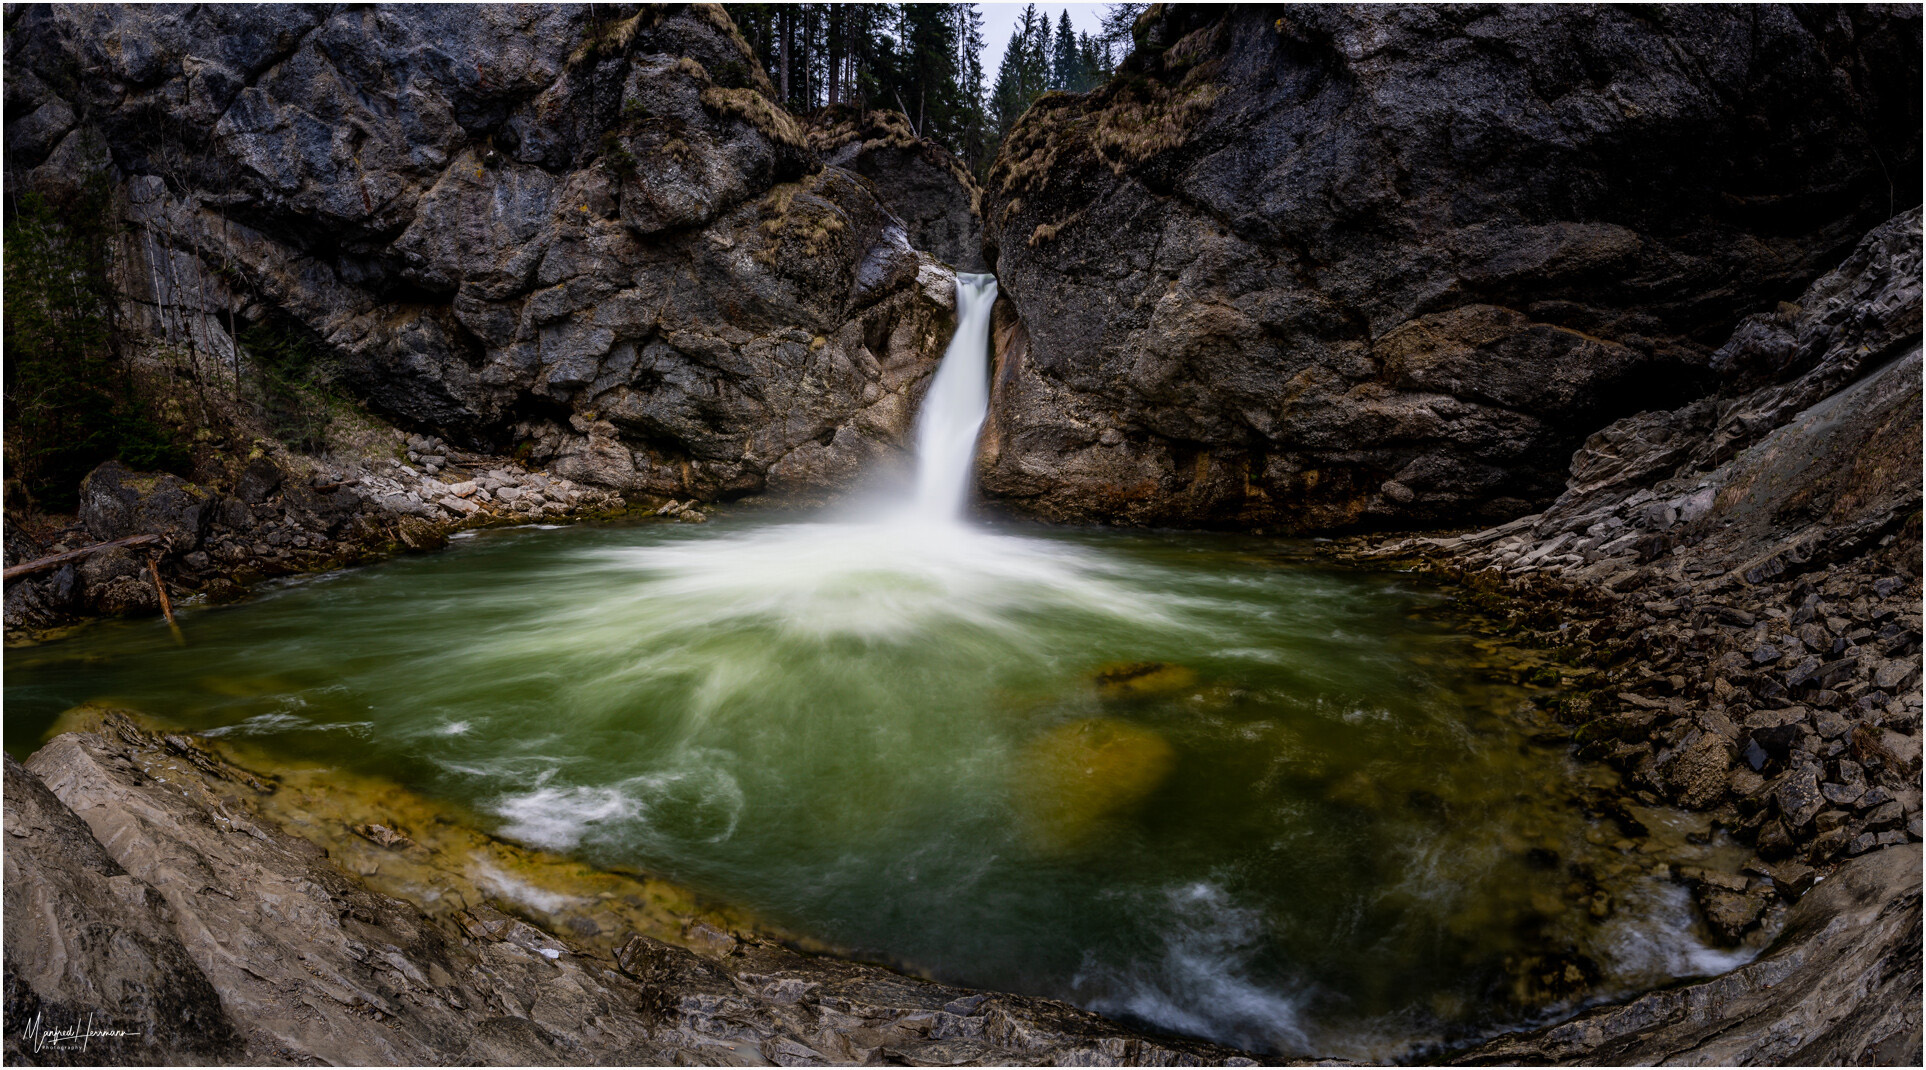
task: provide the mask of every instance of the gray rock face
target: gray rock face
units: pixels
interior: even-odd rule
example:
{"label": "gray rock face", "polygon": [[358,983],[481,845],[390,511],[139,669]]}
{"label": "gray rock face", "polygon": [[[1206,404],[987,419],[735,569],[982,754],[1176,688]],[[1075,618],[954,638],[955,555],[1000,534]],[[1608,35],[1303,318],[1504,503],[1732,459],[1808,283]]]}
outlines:
{"label": "gray rock face", "polygon": [[[1639,413],[1598,431],[1574,456],[1567,490],[1546,511],[1474,534],[1401,540],[1376,548],[1376,554],[1433,554],[1455,570],[1494,574],[1522,589],[1548,589],[1566,607],[1559,624],[1622,666],[1617,703],[1653,709],[1651,691],[1676,696],[1634,746],[1612,757],[1636,783],[1689,807],[1723,812],[1737,837],[1771,859],[1797,854],[1812,866],[1916,838],[1921,730],[1919,560],[1921,489],[1921,213],[1914,208],[1873,229],[1838,266],[1776,312],[1746,319],[1713,359],[1729,375],[1727,389],[1677,410]],[[1589,712],[1606,723],[1612,702]]]}
{"label": "gray rock face", "polygon": [[892,111],[872,111],[856,116],[851,108],[832,109],[816,120],[809,134],[810,145],[830,165],[844,167],[869,179],[886,207],[904,223],[910,243],[965,273],[988,271],[982,253],[982,231],[979,213],[980,191],[966,169],[942,147],[917,137],[903,114]]}
{"label": "gray rock face", "polygon": [[1848,862],[1794,906],[1778,944],[1754,962],[1714,979],[1654,992],[1624,1005],[1597,1009],[1545,1030],[1498,1040],[1450,1060],[1457,1065],[1918,1065],[1921,1055],[1921,849],[1915,844]]}
{"label": "gray rock face", "polygon": [[291,322],[332,356],[340,383],[401,425],[435,431],[468,448],[525,454],[569,478],[620,490],[705,499],[757,491],[824,490],[897,451],[953,316],[947,270],[913,245],[868,178],[818,159],[799,125],[769,101],[767,82],[721,8],[710,5],[495,7],[26,8],[8,17],[8,174],[52,186],[102,172],[118,183],[129,232],[123,261],[129,323],[191,332],[206,352],[232,353],[235,322]]}
{"label": "gray rock face", "polygon": [[[9,1058],[19,970],[19,1005],[62,1009],[106,1006],[150,1026],[146,1057],[167,1062],[513,1065],[819,1064],[824,1063],[1163,1065],[1252,1064],[1234,1051],[1202,1043],[1148,1038],[1055,1001],[956,989],[761,942],[724,941],[708,958],[637,934],[610,957],[481,904],[461,911],[456,924],[370,890],[310,845],[263,820],[247,799],[274,788],[184,737],[155,736],[112,714],[98,731],[59,735],[29,759],[26,774],[8,758],[6,869]],[[111,987],[122,976],[148,979],[149,988]],[[116,1051],[96,1041],[93,1059],[114,1060]],[[140,1016],[176,1013],[161,1023]]]}
{"label": "gray rock face", "polygon": [[[106,853],[87,827],[10,755],[5,755],[5,1050],[8,1064],[81,1065],[98,1062],[202,1062],[239,1056],[241,1044],[218,996],[175,935],[170,910],[150,885],[130,875]],[[95,1039],[58,1041],[46,1033],[89,1022],[98,1029],[130,1030],[139,1036]]]}
{"label": "gray rock face", "polygon": [[[1743,321],[1712,360],[1730,376],[1726,390],[1679,409],[1642,412],[1592,434],[1572,458],[1568,488],[1545,512],[1525,519],[1516,529],[1470,536],[1478,562],[1551,573],[1575,582],[1600,579],[1686,546],[1695,572],[1728,573],[1751,584],[1786,577],[1865,554],[1916,520],[1920,499],[1921,212],[1914,208],[1873,229],[1836,268],[1813,283],[1797,301]],[[1824,664],[1834,654],[1829,634],[1817,650],[1800,640],[1752,641],[1748,658],[1757,665],[1784,664],[1795,686],[1823,683]],[[1530,561],[1525,558],[1562,536],[1565,542]],[[1796,668],[1814,655],[1825,655],[1807,671]]]}
{"label": "gray rock face", "polygon": [[1870,226],[1919,201],[1916,163],[1889,184],[1886,157],[1919,160],[1918,13],[1891,9],[1509,7],[1168,7],[1147,23],[1127,75],[1088,97],[1045,97],[1016,126],[986,184],[983,215],[1008,313],[982,484],[1012,506],[1052,518],[1322,529],[1508,519],[1558,496],[1572,448],[1615,418],[1687,402],[1739,366],[1711,358],[1738,318],[1773,306],[1832,266]]}

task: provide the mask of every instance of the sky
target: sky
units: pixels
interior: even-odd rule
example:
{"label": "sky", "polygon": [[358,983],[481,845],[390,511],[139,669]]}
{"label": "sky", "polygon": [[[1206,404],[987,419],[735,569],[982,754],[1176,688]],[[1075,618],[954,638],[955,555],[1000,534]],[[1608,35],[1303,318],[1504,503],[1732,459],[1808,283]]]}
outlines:
{"label": "sky", "polygon": [[[978,9],[983,17],[983,34],[986,45],[983,61],[986,88],[993,84],[1011,35],[1026,4],[1022,3],[978,3]],[[1053,31],[1062,11],[1069,10],[1073,28],[1079,32],[1090,32],[1094,37],[1100,30],[1101,18],[1108,5],[1104,3],[1037,3],[1038,11],[1048,15]]]}

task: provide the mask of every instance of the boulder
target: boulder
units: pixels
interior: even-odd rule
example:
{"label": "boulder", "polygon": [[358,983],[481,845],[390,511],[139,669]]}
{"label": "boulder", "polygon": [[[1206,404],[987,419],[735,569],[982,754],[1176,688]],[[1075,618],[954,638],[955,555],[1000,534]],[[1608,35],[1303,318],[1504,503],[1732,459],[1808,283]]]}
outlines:
{"label": "boulder", "polygon": [[263,504],[280,489],[288,475],[271,459],[264,456],[250,461],[235,482],[235,494],[240,500],[249,505]]}
{"label": "boulder", "polygon": [[92,536],[104,542],[139,534],[161,535],[170,551],[187,552],[198,548],[214,517],[214,500],[205,490],[174,475],[134,472],[114,460],[96,467],[82,482],[78,516]]}

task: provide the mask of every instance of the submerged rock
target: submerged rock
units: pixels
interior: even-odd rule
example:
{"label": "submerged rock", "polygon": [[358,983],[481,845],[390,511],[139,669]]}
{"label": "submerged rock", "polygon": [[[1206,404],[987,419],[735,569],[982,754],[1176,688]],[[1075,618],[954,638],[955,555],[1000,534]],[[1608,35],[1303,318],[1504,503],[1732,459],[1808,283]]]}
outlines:
{"label": "submerged rock", "polygon": [[1112,718],[1094,718],[1059,726],[1032,742],[1019,759],[1017,768],[1018,802],[1029,842],[1040,850],[1069,850],[1089,842],[1109,820],[1125,813],[1161,785],[1173,767],[1176,752],[1157,732]]}
{"label": "submerged rock", "polygon": [[1160,662],[1135,662],[1102,667],[1094,677],[1099,696],[1112,699],[1153,696],[1173,693],[1189,687],[1196,682],[1196,673],[1187,667]]}

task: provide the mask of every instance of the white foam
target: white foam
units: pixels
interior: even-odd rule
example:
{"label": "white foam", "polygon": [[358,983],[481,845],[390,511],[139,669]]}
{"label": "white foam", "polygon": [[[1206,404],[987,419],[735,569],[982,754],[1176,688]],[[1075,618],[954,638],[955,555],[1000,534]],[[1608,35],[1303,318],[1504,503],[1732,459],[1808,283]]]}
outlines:
{"label": "white foam", "polygon": [[1607,926],[1601,942],[1611,973],[1637,989],[1676,979],[1716,976],[1751,962],[1759,953],[1759,948],[1743,947],[1727,949],[1710,946],[1695,932],[1694,913],[1686,888],[1669,881],[1649,879],[1630,889],[1623,897],[1623,907]]}
{"label": "white foam", "polygon": [[720,843],[734,836],[745,806],[745,796],[735,778],[723,766],[730,760],[726,752],[696,749],[672,755],[673,766],[635,776],[609,786],[550,786],[548,773],[538,777],[534,789],[504,796],[495,803],[494,811],[506,820],[500,832],[509,839],[541,847],[564,851],[596,839],[630,840],[645,843],[699,842]]}
{"label": "white foam", "polygon": [[1224,889],[1210,882],[1195,882],[1166,890],[1162,906],[1167,920],[1159,927],[1164,946],[1158,959],[1125,968],[1091,968],[1072,983],[1102,991],[1088,1005],[1101,1013],[1126,1014],[1174,1032],[1211,1037],[1227,1043],[1270,1051],[1304,1051],[1309,1045],[1300,1020],[1299,995],[1267,987],[1248,978],[1250,961],[1268,942],[1260,912],[1239,906]]}
{"label": "white foam", "polygon": [[543,913],[554,914],[571,907],[587,903],[586,899],[547,890],[505,872],[478,857],[467,867],[466,874],[479,888],[503,899],[532,908]]}
{"label": "white foam", "polygon": [[498,801],[494,810],[507,821],[501,831],[509,838],[536,846],[559,850],[576,847],[599,826],[634,819],[641,811],[640,803],[618,787],[543,787],[527,792],[510,795]]}
{"label": "white foam", "polygon": [[[272,735],[292,731],[341,731],[360,736],[367,736],[374,726],[373,722],[317,722],[301,715],[284,712],[274,712],[254,716],[237,723],[208,730],[201,734],[208,737]],[[295,698],[289,704],[306,705]]]}

